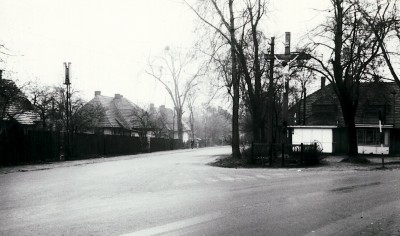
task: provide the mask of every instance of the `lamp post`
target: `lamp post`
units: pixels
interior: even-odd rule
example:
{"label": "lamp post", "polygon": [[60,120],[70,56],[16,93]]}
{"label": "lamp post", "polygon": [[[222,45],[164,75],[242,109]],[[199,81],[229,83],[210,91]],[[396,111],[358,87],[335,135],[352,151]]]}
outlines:
{"label": "lamp post", "polygon": [[65,70],[65,80],[64,84],[66,85],[66,137],[66,153],[65,153],[67,160],[70,156],[70,126],[69,122],[70,116],[70,84],[71,86],[70,80],[70,76],[69,78],[70,72],[70,67],[71,63],[69,62],[64,62]]}

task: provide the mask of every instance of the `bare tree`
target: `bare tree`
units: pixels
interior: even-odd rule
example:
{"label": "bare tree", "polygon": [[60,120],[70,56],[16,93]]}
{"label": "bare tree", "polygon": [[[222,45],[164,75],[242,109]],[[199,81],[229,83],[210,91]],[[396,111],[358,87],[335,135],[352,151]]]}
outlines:
{"label": "bare tree", "polygon": [[17,86],[15,82],[11,80],[5,79],[2,76],[2,70],[0,70],[0,121],[6,118],[7,114],[13,116],[26,110],[31,110],[32,108],[30,102],[26,98],[22,91],[23,87]]}
{"label": "bare tree", "polygon": [[[216,32],[229,46],[230,54],[230,58],[229,62],[230,66],[228,69],[230,73],[232,89],[228,88],[229,93],[232,95],[232,156],[235,158],[240,158],[239,123],[240,79],[238,72],[238,47],[240,43],[238,36],[240,25],[237,29],[236,24],[237,15],[241,15],[243,13],[235,11],[234,0],[229,0],[221,2],[215,0],[203,1],[197,10],[185,1],[187,4],[194,12],[205,24]],[[218,20],[214,21],[215,17],[216,15]]]}
{"label": "bare tree", "polygon": [[199,137],[204,140],[204,145],[217,145],[224,144],[231,141],[231,114],[227,111],[219,107],[217,108],[212,106],[208,103],[203,103],[201,109],[198,109],[200,114],[197,115],[196,124],[195,128],[197,137]]}
{"label": "bare tree", "polygon": [[187,105],[189,112],[189,122],[191,133],[191,140],[194,140],[195,138],[195,117],[194,112],[195,108],[196,96],[196,90],[192,90],[189,94],[188,97],[188,101]]}
{"label": "bare tree", "polygon": [[[49,123],[51,123],[57,131],[66,130],[66,93],[64,85],[56,86],[42,86],[36,83],[28,89],[29,96],[35,109],[39,114],[41,119],[43,128],[49,128]],[[100,104],[92,105],[87,103],[79,96],[79,91],[72,89],[70,103],[70,130],[73,132],[83,132],[92,130],[104,115],[105,111]]]}
{"label": "bare tree", "polygon": [[173,121],[170,120],[170,116],[165,108],[161,108],[161,106],[155,114],[155,120],[154,120],[156,128],[153,132],[154,136],[158,138],[171,138],[169,130],[170,126],[170,125]]}
{"label": "bare tree", "polygon": [[10,51],[5,45],[5,44],[0,43],[0,62],[5,62],[4,57],[11,56],[15,56],[9,53]]}
{"label": "bare tree", "polygon": [[72,102],[72,109],[73,111],[71,119],[71,124],[73,128],[73,132],[83,132],[93,130],[104,116],[105,112],[104,108],[99,104],[91,104],[83,102],[83,100],[79,99],[74,99]]}
{"label": "bare tree", "polygon": [[196,66],[196,55],[192,52],[188,52],[184,54],[180,52],[176,52],[167,47],[164,51],[163,55],[149,63],[147,73],[153,77],[164,86],[170,97],[173,103],[176,114],[178,133],[178,139],[183,140],[183,128],[182,119],[189,92],[198,85],[198,78],[204,74],[204,66]]}
{"label": "bare tree", "polygon": [[52,88],[49,86],[40,86],[36,80],[34,83],[30,85],[27,92],[30,99],[35,110],[39,114],[42,128],[44,129],[48,128],[48,119],[49,119],[54,116],[55,110],[55,101],[57,96],[57,92]]}
{"label": "bare tree", "polygon": [[399,1],[395,0],[387,0],[385,1],[354,1],[359,12],[361,12],[362,16],[366,23],[373,33],[379,45],[380,51],[389,71],[397,85],[400,87],[400,80],[398,72],[395,67],[395,61],[400,59],[400,53],[390,49],[394,45],[398,47],[400,46],[400,22]]}
{"label": "bare tree", "polygon": [[158,129],[156,120],[157,116],[156,112],[150,108],[146,107],[137,107],[132,111],[132,115],[135,123],[137,123],[136,129],[138,129],[140,137],[145,138],[149,132],[151,132],[155,134],[157,133],[156,130]]}
{"label": "bare tree", "polygon": [[292,100],[292,105],[298,104],[296,114],[297,114],[296,121],[299,124],[306,125],[306,107],[307,87],[315,81],[316,73],[315,71],[306,68],[299,66],[301,67],[296,67],[293,71],[290,76],[293,80],[292,81],[294,85],[290,89],[292,97],[291,102]]}
{"label": "bare tree", "polygon": [[[315,63],[314,67],[307,67],[326,77],[332,85],[333,89],[337,96],[340,104],[348,134],[349,146],[348,152],[349,156],[349,160],[358,160],[357,137],[355,122],[355,117],[358,105],[359,97],[359,86],[363,79],[367,76],[371,63],[377,56],[379,47],[373,33],[368,27],[366,27],[361,14],[358,10],[356,5],[350,0],[331,0],[332,8],[328,12],[334,15],[328,16],[328,22],[319,26],[315,32],[314,41],[310,47],[314,52],[311,62]],[[320,50],[328,52],[328,57],[322,58],[316,55],[316,50]]]}

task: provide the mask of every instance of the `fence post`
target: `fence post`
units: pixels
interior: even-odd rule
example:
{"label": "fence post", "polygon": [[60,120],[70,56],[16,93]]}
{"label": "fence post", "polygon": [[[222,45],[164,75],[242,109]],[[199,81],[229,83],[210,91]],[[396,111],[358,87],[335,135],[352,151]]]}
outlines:
{"label": "fence post", "polygon": [[303,157],[304,153],[304,145],[305,144],[301,143],[301,149],[300,160],[300,164],[303,165],[304,161],[304,155]]}
{"label": "fence post", "polygon": [[285,143],[282,143],[282,167],[284,167],[285,161],[284,160],[285,154],[284,149],[285,147]]}

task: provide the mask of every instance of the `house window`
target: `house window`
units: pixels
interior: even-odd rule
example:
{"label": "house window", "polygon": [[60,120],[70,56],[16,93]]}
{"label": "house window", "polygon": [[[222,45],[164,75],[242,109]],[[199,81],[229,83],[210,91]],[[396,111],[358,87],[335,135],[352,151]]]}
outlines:
{"label": "house window", "polygon": [[[357,132],[357,137],[358,145],[380,145],[381,143],[381,138],[383,142],[384,147],[385,146],[389,146],[389,131],[384,129],[383,133],[381,134],[379,129],[358,129]],[[382,134],[382,138],[381,137]]]}

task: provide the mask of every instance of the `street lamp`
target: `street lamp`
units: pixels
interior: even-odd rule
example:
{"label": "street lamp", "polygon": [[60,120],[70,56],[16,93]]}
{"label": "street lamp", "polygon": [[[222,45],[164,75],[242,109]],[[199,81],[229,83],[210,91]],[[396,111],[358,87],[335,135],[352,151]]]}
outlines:
{"label": "street lamp", "polygon": [[70,67],[71,63],[69,62],[64,62],[65,70],[65,80],[64,84],[66,85],[66,130],[67,138],[66,136],[67,141],[66,150],[66,158],[68,159],[70,156],[70,126],[69,122],[70,116],[70,84],[71,86],[70,79]]}

